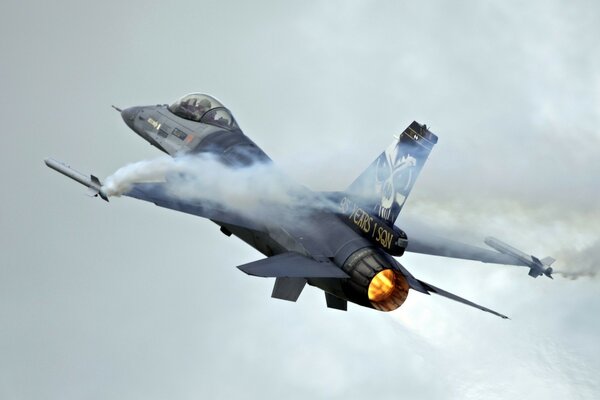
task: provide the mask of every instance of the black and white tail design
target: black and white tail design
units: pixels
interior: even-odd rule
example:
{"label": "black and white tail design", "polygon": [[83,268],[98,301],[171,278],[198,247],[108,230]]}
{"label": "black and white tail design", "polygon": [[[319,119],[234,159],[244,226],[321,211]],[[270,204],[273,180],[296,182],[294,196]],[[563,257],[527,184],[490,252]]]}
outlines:
{"label": "black and white tail design", "polygon": [[422,168],[438,138],[435,134],[429,131],[425,125],[421,125],[414,120],[400,135],[350,186],[345,193],[365,209],[389,223],[393,225],[399,214]]}

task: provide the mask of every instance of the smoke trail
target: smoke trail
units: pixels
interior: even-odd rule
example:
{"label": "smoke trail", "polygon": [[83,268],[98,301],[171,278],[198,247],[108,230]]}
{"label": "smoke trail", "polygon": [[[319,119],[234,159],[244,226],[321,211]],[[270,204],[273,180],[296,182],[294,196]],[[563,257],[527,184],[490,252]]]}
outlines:
{"label": "smoke trail", "polygon": [[[600,241],[595,237],[594,214],[590,215],[573,211],[561,212],[553,207],[541,207],[496,196],[492,198],[477,197],[476,202],[468,196],[460,199],[446,196],[441,198],[434,196],[427,198],[422,191],[409,200],[398,221],[399,227],[406,230],[410,237],[411,231],[423,229],[436,234],[429,235],[432,245],[436,245],[435,236],[449,238],[488,249],[483,243],[484,236],[495,236],[526,252],[543,250],[541,256],[554,255],[558,260],[555,272],[569,279],[600,277]],[[300,224],[307,214],[316,210],[339,212],[338,204],[316,195],[284,174],[270,162],[257,161],[249,165],[236,167],[222,163],[216,156],[207,153],[177,157],[163,156],[126,165],[107,178],[103,190],[110,196],[122,196],[138,182],[161,182],[172,197],[191,202],[208,202],[252,220],[262,222],[266,220],[283,219]],[[577,251],[570,248],[557,249],[555,244],[589,243],[593,243]],[[438,245],[442,249],[448,241],[440,241]],[[320,170],[319,165],[311,165],[309,169]],[[307,168],[305,164],[299,167]]]}
{"label": "smoke trail", "polygon": [[257,162],[243,166],[233,166],[222,163],[216,156],[209,154],[197,154],[188,156],[174,157],[165,156],[150,160],[146,160],[126,165],[107,178],[103,189],[108,196],[120,196],[126,194],[136,183],[153,182],[162,182],[169,195],[186,202],[200,202],[216,204],[220,209],[231,211],[250,219],[259,220],[276,215],[282,218],[296,219],[315,209],[337,211],[338,205],[315,194],[306,188],[298,184],[273,166],[271,162]]}
{"label": "smoke trail", "polygon": [[157,182],[164,181],[167,172],[176,168],[177,164],[174,159],[168,156],[164,156],[159,158],[151,160],[145,160],[125,165],[110,176],[106,178],[104,185],[102,189],[109,196],[114,196],[118,197],[130,190],[132,185],[139,182]]}
{"label": "smoke trail", "polygon": [[574,280],[583,277],[594,278],[599,276],[600,270],[600,238],[590,245],[578,251],[572,250],[566,250],[561,253],[561,258],[566,266],[554,272],[557,273],[568,279]]}

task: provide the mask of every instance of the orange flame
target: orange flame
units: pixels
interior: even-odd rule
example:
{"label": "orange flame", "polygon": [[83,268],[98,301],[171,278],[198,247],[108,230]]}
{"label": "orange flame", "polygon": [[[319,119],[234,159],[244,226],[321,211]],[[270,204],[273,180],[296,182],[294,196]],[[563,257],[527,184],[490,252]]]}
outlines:
{"label": "orange flame", "polygon": [[390,297],[394,291],[395,287],[395,276],[394,272],[390,269],[385,269],[376,274],[371,281],[368,288],[368,299],[374,302],[378,302],[383,301]]}

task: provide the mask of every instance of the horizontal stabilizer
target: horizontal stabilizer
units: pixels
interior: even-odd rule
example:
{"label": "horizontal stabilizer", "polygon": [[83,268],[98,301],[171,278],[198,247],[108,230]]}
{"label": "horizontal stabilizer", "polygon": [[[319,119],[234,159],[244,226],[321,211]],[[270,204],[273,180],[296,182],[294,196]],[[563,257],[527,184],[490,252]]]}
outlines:
{"label": "horizontal stabilizer", "polygon": [[350,277],[338,267],[329,261],[320,262],[294,252],[287,252],[278,255],[246,264],[237,267],[242,271],[250,275],[262,277],[289,278],[339,278],[342,279]]}
{"label": "horizontal stabilizer", "polygon": [[460,297],[451,293],[445,291],[427,283],[419,280],[418,282],[425,288],[430,292],[435,293],[439,295],[470,306],[478,309],[483,311],[491,313],[504,319],[508,319],[508,317],[504,315],[492,310],[482,306]]}

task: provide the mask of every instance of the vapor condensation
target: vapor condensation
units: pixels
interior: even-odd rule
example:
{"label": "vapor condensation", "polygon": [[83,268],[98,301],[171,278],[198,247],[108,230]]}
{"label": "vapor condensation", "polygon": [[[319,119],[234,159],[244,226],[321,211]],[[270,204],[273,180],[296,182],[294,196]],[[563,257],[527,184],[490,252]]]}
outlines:
{"label": "vapor condensation", "polygon": [[[307,212],[314,209],[337,211],[338,205],[314,194],[284,174],[271,163],[257,161],[247,166],[235,167],[223,163],[215,156],[208,154],[175,157],[163,156],[155,159],[141,161],[124,166],[107,178],[103,190],[110,196],[120,196],[126,194],[137,183],[163,183],[165,189],[171,196],[189,203],[207,202],[252,220],[261,221],[276,214],[281,217],[293,220],[300,219]],[[284,211],[276,213],[275,210]]]}
{"label": "vapor condensation", "polygon": [[118,197],[130,190],[133,184],[143,182],[161,182],[165,180],[165,176],[168,171],[178,168],[176,160],[168,156],[163,156],[155,159],[140,161],[128,164],[120,168],[106,179],[102,189],[109,196],[113,196]]}
{"label": "vapor condensation", "polygon": [[565,263],[565,267],[554,271],[557,273],[568,279],[576,279],[582,277],[594,278],[599,276],[600,268],[600,239],[578,251],[573,249],[565,249],[560,255],[563,259]]}
{"label": "vapor condensation", "polygon": [[[457,194],[450,191],[444,197],[440,197],[438,188],[428,195],[428,189],[417,185],[415,192],[411,194],[397,222],[400,228],[407,230],[410,239],[411,229],[432,232],[431,241],[436,235],[489,249],[483,242],[484,236],[494,236],[527,253],[540,258],[551,256],[558,260],[553,266],[555,273],[570,279],[600,277],[600,240],[596,234],[595,215],[557,209],[551,204],[533,204],[522,199],[511,199],[506,196],[485,197],[478,193],[468,193],[457,188]],[[107,178],[103,188],[109,196],[120,196],[127,193],[135,183],[152,182],[163,182],[170,195],[188,202],[212,202],[221,208],[260,222],[275,215],[300,224],[307,212],[317,210],[339,211],[337,204],[318,196],[286,175],[271,162],[255,162],[247,166],[233,167],[223,163],[210,153],[176,157],[163,156],[126,165]],[[323,167],[307,161],[301,165],[294,166],[302,170],[323,171]]]}

